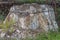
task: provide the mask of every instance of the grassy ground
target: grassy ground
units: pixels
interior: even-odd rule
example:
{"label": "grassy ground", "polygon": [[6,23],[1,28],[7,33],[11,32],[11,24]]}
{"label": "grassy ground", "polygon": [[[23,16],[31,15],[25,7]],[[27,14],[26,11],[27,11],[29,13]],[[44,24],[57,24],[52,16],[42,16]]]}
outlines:
{"label": "grassy ground", "polygon": [[60,32],[55,33],[57,32],[49,32],[48,34],[44,34],[44,33],[37,35],[36,38],[31,38],[33,39],[29,38],[25,39],[26,40],[60,40]]}
{"label": "grassy ground", "polygon": [[[23,40],[60,40],[60,32],[56,33],[57,32],[51,32],[46,35],[47,34],[40,34],[35,37],[37,38],[32,38],[20,39]],[[0,39],[1,40],[21,40],[17,38],[7,38],[9,39],[3,38],[5,39],[1,38]]]}
{"label": "grassy ground", "polygon": [[50,33],[46,34],[48,35],[43,34],[40,36],[39,34],[36,39],[37,40],[60,40],[60,33],[52,32]]}

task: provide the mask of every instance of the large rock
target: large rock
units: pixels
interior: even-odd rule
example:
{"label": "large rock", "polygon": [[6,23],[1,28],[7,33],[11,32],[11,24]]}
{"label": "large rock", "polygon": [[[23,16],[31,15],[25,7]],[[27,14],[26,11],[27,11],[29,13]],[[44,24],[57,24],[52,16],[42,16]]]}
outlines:
{"label": "large rock", "polygon": [[15,5],[11,7],[9,13],[6,18],[4,22],[5,24],[7,19],[9,22],[11,19],[16,22],[15,23],[12,27],[14,27],[15,31],[16,32],[12,33],[11,37],[17,37],[22,38],[20,37],[25,38],[27,36],[34,36],[38,33],[43,32],[48,32],[49,30],[56,31],[57,31],[58,27],[56,21],[55,20],[54,9],[49,5],[42,5],[35,3],[31,3],[33,4],[25,4],[19,5]]}

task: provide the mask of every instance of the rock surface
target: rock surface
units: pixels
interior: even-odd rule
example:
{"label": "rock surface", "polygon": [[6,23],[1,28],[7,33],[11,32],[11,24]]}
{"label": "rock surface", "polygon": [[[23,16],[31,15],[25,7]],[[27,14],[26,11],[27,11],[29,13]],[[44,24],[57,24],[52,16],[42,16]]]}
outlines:
{"label": "rock surface", "polygon": [[5,24],[7,19],[9,22],[12,18],[13,22],[14,20],[15,22],[12,27],[13,27],[15,31],[14,31],[10,36],[7,32],[6,37],[10,37],[11,35],[12,39],[14,37],[20,38],[24,38],[30,36],[31,37],[35,37],[36,35],[37,34],[43,32],[48,32],[49,30],[56,31],[57,31],[58,27],[56,21],[55,20],[54,9],[49,5],[42,5],[35,3],[31,3],[33,4],[25,4],[19,5],[15,5],[12,7],[10,9],[9,13],[6,18],[4,22]]}

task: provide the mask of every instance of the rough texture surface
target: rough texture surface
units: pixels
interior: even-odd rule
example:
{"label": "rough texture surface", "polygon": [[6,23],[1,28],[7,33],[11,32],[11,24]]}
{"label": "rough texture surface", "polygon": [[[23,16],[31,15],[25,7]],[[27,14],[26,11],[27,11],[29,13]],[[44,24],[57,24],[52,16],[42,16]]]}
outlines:
{"label": "rough texture surface", "polygon": [[13,27],[15,31],[10,35],[8,33],[4,36],[8,37],[12,37],[23,38],[30,36],[30,37],[34,37],[39,33],[44,32],[48,32],[49,30],[56,31],[57,31],[58,27],[56,22],[55,19],[54,10],[51,6],[47,5],[42,5],[35,3],[31,3],[33,4],[28,4],[16,5],[12,7],[11,8],[8,15],[7,16],[4,22],[5,24],[6,20],[10,21],[12,18],[14,22],[15,20],[15,24],[11,26]]}

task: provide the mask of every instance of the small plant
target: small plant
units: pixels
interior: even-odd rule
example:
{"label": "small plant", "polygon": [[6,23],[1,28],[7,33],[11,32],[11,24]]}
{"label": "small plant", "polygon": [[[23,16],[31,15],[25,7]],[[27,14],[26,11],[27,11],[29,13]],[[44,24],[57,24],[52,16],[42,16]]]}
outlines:
{"label": "small plant", "polygon": [[10,27],[11,29],[11,27],[15,22],[15,21],[11,19],[10,21],[6,20],[4,24],[3,21],[0,25],[0,29],[3,29],[3,31],[7,31]]}

